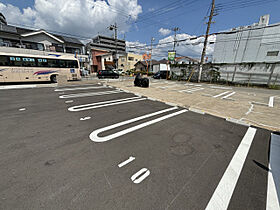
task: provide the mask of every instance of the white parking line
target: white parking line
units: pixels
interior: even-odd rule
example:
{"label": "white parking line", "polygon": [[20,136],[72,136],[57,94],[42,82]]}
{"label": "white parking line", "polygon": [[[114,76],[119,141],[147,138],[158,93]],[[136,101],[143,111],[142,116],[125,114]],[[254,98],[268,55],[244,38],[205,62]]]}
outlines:
{"label": "white parking line", "polygon": [[134,97],[130,98],[128,98],[116,100],[106,101],[100,102],[89,104],[87,104],[75,106],[68,108],[69,111],[74,112],[82,111],[86,110],[95,109],[103,107],[111,106],[116,105],[128,103],[132,103],[133,102],[146,100],[146,98]]}
{"label": "white parking line", "polygon": [[146,168],[143,168],[137,172],[133,175],[132,174],[131,179],[135,184],[139,184],[140,183],[150,175],[150,171]]}
{"label": "white parking line", "polygon": [[184,93],[191,93],[205,89],[203,88],[199,88],[197,87],[195,88],[184,90],[179,91],[177,92]]}
{"label": "white parking line", "polygon": [[20,111],[26,111],[26,108],[22,108],[20,109],[18,110]]}
{"label": "white parking line", "polygon": [[256,133],[257,129],[249,127],[247,131],[240,144],[232,159],[227,168],[214,193],[211,198],[206,208],[206,210],[226,210],[228,207],[231,198],[238,180],[247,156],[253,140]]}
{"label": "white parking line", "polygon": [[271,134],[270,156],[269,161],[269,168],[268,177],[267,196],[266,209],[269,210],[273,210],[280,209],[279,201],[280,197],[280,190],[279,192],[280,186],[280,155],[279,157],[280,151],[280,136],[275,134]]}
{"label": "white parking line", "polygon": [[69,98],[73,98],[84,97],[95,96],[104,95],[113,94],[122,93],[122,91],[106,91],[104,92],[99,92],[83,93],[72,94],[66,95],[62,95],[58,97],[64,99]]}
{"label": "white parking line", "polygon": [[91,87],[86,87],[72,88],[57,89],[56,89],[53,91],[60,92],[65,91],[78,90],[82,90],[93,89],[97,89],[108,88],[104,86],[89,86]]}
{"label": "white parking line", "polygon": [[237,92],[233,92],[223,97],[222,98],[222,99],[226,99],[235,94]]}
{"label": "white parking line", "polygon": [[166,109],[156,112],[139,117],[125,121],[112,125],[102,128],[96,130],[91,133],[89,137],[92,141],[97,142],[105,142],[124,135],[132,132],[145,127],[156,123],[183,113],[187,112],[187,110],[182,110],[156,119],[131,127],[118,132],[104,137],[98,137],[98,134],[107,131],[135,122],[139,121],[143,119],[149,118],[160,114],[178,109],[178,107],[171,107],[173,108]]}
{"label": "white parking line", "polygon": [[131,156],[130,158],[126,160],[119,164],[118,165],[119,169],[120,168],[126,165],[135,160],[135,159],[136,158]]}
{"label": "white parking line", "polygon": [[273,107],[274,105],[274,98],[276,97],[273,96],[269,98],[269,104],[268,105],[269,107]]}
{"label": "white parking line", "polygon": [[227,92],[224,92],[215,96],[213,96],[213,98],[217,98],[224,95],[228,94],[230,91],[225,91]]}

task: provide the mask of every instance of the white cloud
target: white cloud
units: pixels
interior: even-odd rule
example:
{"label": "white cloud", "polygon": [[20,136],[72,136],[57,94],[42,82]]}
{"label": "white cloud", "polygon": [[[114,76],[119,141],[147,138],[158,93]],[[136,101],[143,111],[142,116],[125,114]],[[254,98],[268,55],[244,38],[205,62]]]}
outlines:
{"label": "white cloud", "polygon": [[[189,39],[195,37],[188,34],[177,34],[177,40],[185,40],[186,38],[186,41],[182,41],[178,42],[176,48],[177,56],[187,56],[199,59],[201,55],[202,49],[203,49],[204,37],[196,38],[198,39],[191,40]],[[156,46],[154,46],[153,51],[153,59],[158,59],[167,58],[168,52],[168,50],[173,50],[174,42],[174,36],[169,36],[160,40]],[[145,53],[146,52],[150,53],[150,46],[145,44],[138,41],[136,42],[127,42],[127,47],[129,51],[134,52],[141,54]],[[214,51],[214,45],[212,44],[208,44],[206,55],[211,61],[211,57]],[[208,40],[210,42],[215,42],[216,38],[216,36],[210,36]]]}
{"label": "white cloud", "polygon": [[160,28],[159,31],[160,34],[164,36],[165,36],[169,35],[172,31],[169,29]]}
{"label": "white cloud", "polygon": [[107,27],[111,24],[117,22],[120,31],[127,32],[131,22],[137,19],[139,14],[142,13],[142,7],[138,4],[137,0],[109,0],[105,1],[101,0],[36,0],[32,8],[29,7],[22,10],[10,4],[6,4],[0,3],[0,10],[5,16],[8,22],[11,23],[32,26],[36,28],[42,28],[48,30],[56,31],[88,37],[96,35],[98,32],[110,34],[113,32],[108,32]]}

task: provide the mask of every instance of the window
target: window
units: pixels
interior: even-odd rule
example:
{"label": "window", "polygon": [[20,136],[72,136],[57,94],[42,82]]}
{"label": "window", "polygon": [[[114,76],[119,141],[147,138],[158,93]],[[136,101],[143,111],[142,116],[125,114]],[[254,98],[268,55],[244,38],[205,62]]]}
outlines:
{"label": "window", "polygon": [[59,67],[59,65],[58,60],[52,59],[48,59],[48,67],[55,68]]}
{"label": "window", "polygon": [[134,57],[128,57],[129,62],[130,61],[134,61]]}
{"label": "window", "polygon": [[36,66],[35,59],[33,58],[22,58],[22,66],[29,67],[35,67]]}
{"label": "window", "polygon": [[278,56],[279,55],[279,51],[268,51],[267,54],[267,56]]}
{"label": "window", "polygon": [[123,62],[125,62],[125,59],[123,58],[120,60]]}
{"label": "window", "polygon": [[40,67],[48,67],[48,64],[47,59],[38,58],[37,61],[37,66]]}
{"label": "window", "polygon": [[21,58],[19,57],[8,57],[10,58],[10,62],[9,62],[11,66],[21,66],[22,65]]}
{"label": "window", "polygon": [[8,57],[6,56],[0,56],[0,66],[8,66]]}

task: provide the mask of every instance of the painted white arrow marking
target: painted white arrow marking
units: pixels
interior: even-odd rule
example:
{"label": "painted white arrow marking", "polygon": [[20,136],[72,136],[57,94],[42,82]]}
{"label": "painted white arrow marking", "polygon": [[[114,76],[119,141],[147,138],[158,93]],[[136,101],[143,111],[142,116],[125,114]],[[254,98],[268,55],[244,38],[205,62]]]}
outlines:
{"label": "painted white arrow marking", "polygon": [[80,118],[80,121],[85,121],[91,119],[91,117],[83,117],[85,118]]}
{"label": "painted white arrow marking", "polygon": [[76,90],[82,90],[93,89],[97,89],[106,88],[108,87],[100,86],[89,86],[91,87],[86,87],[72,88],[57,89],[54,90],[57,92],[67,91]]}
{"label": "painted white arrow marking", "polygon": [[69,98],[76,98],[81,97],[96,96],[103,95],[114,94],[121,93],[121,91],[104,91],[106,92],[101,92],[81,93],[76,94],[62,95],[58,97],[64,99]]}
{"label": "painted white arrow marking", "polygon": [[167,112],[177,109],[179,108],[177,107],[174,107],[167,109],[156,112],[139,117],[129,120],[125,121],[109,126],[96,130],[91,133],[89,137],[92,141],[97,142],[105,142],[124,135],[128,133],[132,132],[145,127],[156,123],[169,118],[179,115],[188,111],[189,110],[182,110],[165,116],[146,122],[138,125],[118,132],[104,137],[98,137],[98,134],[112,129],[138,121]]}
{"label": "painted white arrow marking", "polygon": [[139,184],[140,183],[150,175],[150,171],[146,168],[143,168],[137,172],[133,175],[132,174],[131,179],[135,184]]}
{"label": "painted white arrow marking", "polygon": [[90,104],[86,104],[77,106],[75,106],[68,108],[69,111],[74,112],[87,110],[110,106],[122,104],[135,102],[138,101],[146,100],[146,98],[134,97],[130,98],[128,98],[115,100],[100,102]]}
{"label": "painted white arrow marking", "polygon": [[120,168],[126,165],[135,160],[135,159],[136,158],[131,156],[130,158],[119,164],[118,165],[119,169]]}

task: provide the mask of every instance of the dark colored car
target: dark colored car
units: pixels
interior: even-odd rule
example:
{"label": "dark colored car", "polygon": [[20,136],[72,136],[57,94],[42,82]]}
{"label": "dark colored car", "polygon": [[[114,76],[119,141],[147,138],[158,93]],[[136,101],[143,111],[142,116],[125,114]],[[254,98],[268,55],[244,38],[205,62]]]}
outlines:
{"label": "dark colored car", "polygon": [[111,78],[115,79],[119,78],[119,75],[113,71],[111,70],[102,70],[100,71],[99,71],[97,76],[99,79],[104,78]]}
{"label": "dark colored car", "polygon": [[160,71],[156,73],[153,77],[155,79],[166,79],[167,75],[167,71]]}

